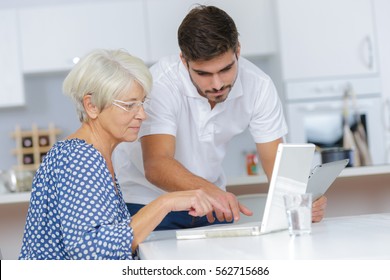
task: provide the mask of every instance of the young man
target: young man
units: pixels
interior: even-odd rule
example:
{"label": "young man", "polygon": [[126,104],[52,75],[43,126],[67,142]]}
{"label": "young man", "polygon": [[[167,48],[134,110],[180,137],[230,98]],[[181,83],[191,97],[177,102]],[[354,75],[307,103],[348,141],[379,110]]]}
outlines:
{"label": "young man", "polygon": [[[223,212],[216,209],[203,218],[193,218],[186,212],[169,213],[157,229],[170,229],[203,226],[215,222],[229,222],[239,219],[240,214],[251,215],[251,211],[239,203],[234,194],[225,191],[226,179],[222,166],[228,142],[236,135],[248,128],[255,142],[262,166],[270,180],[278,144],[288,132],[281,104],[272,80],[263,72],[247,60],[240,57],[240,46],[237,29],[231,17],[219,8],[211,6],[198,6],[190,11],[181,24],[178,30],[178,40],[181,51],[180,55],[164,58],[150,68],[154,81],[149,106],[146,110],[148,116],[140,131],[140,143],[119,146],[115,153],[114,164],[131,215],[163,193],[181,190],[202,189],[211,196],[218,199],[228,211]],[[327,199],[324,197],[313,204],[313,221],[320,221],[323,217]]]}

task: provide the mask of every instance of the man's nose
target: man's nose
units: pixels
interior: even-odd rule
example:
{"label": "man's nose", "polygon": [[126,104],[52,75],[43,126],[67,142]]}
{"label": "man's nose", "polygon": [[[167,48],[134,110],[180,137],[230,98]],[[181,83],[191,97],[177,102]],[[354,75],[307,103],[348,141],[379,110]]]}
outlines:
{"label": "man's nose", "polygon": [[212,81],[212,88],[216,90],[218,90],[222,89],[224,85],[222,80],[220,76],[221,75],[216,74],[214,76],[213,74]]}

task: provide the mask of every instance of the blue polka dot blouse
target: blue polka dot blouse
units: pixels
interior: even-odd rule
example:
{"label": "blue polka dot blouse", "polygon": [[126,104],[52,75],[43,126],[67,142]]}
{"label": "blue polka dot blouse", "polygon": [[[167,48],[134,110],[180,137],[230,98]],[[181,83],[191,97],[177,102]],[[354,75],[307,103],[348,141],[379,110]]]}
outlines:
{"label": "blue polka dot blouse", "polygon": [[131,245],[133,240],[133,230],[129,225],[131,218],[123,199],[119,184],[115,177],[115,182],[118,192],[116,193],[114,183],[105,161],[101,154],[91,145],[80,139],[71,139],[57,142],[48,153],[35,175],[32,186],[32,191],[23,238],[20,259],[132,259]]}

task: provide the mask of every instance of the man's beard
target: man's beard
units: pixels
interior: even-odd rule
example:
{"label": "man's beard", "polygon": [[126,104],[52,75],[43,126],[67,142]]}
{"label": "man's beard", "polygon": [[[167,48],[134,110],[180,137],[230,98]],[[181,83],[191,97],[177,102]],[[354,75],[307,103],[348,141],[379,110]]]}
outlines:
{"label": "man's beard", "polygon": [[[206,90],[204,94],[204,95],[208,100],[216,103],[220,103],[224,102],[227,98],[230,92],[232,87],[231,85],[226,85],[228,86],[223,86],[221,89],[217,90]],[[227,92],[225,94],[217,96],[214,96],[213,93],[215,93],[219,91],[220,90],[226,90],[227,88]],[[198,91],[199,93],[199,88]]]}
{"label": "man's beard", "polygon": [[[215,103],[215,104],[224,102],[227,98],[233,86],[235,81],[230,85],[225,85],[220,88],[221,89],[206,90],[204,93],[193,80],[191,74],[189,74],[190,78],[191,81],[197,90],[200,95],[206,98],[211,102]],[[225,90],[223,89],[228,89],[228,90],[225,94],[218,96],[214,96],[211,94],[215,93],[220,90]]]}

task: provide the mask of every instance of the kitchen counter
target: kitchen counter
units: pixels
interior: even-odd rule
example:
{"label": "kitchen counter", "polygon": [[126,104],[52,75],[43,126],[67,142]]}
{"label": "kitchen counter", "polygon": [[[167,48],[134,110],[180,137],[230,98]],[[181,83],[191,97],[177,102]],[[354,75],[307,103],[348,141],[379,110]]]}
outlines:
{"label": "kitchen counter", "polygon": [[[338,177],[352,177],[369,175],[373,175],[390,174],[390,165],[381,165],[379,166],[370,166],[350,168],[345,168]],[[230,187],[246,185],[259,184],[264,184],[268,183],[266,176],[263,174],[258,176],[244,176],[240,177],[228,178],[228,186]]]}
{"label": "kitchen counter", "polygon": [[17,193],[11,193],[1,194],[0,197],[0,204],[7,204],[22,203],[29,202],[31,194],[31,192],[21,192]]}
{"label": "kitchen counter", "polygon": [[[325,194],[328,199],[328,204],[325,217],[353,216],[356,215],[380,213],[390,213],[390,184],[390,166],[375,166],[371,167],[347,168],[340,175]],[[31,192],[24,192],[20,193],[5,193],[0,194],[0,224],[8,226],[0,228],[0,245],[4,259],[16,259],[19,253],[28,206]],[[228,179],[228,190],[238,195],[245,194],[241,198],[246,197],[244,204],[251,207],[252,211],[258,209],[260,214],[261,210],[255,200],[259,197],[264,199],[268,191],[268,185],[266,177],[263,175],[258,176],[246,176]],[[250,199],[251,203],[248,202],[248,196]]]}
{"label": "kitchen counter", "polygon": [[[267,179],[265,175],[260,175],[256,176],[250,176],[234,177],[228,178],[227,188],[230,191],[237,194],[241,194],[257,192],[267,192],[268,187],[268,183]],[[371,166],[351,168],[345,168],[339,176],[339,178],[352,178],[362,176],[378,176],[386,174],[390,174],[390,165],[382,165],[380,166]],[[0,194],[0,204],[20,203],[25,202],[29,202],[30,196],[30,192],[22,192],[20,193],[12,193]],[[247,188],[243,188],[244,185]]]}
{"label": "kitchen counter", "polygon": [[227,237],[189,240],[176,240],[174,230],[154,232],[139,247],[140,258],[144,260],[207,260],[220,259],[241,260],[247,259],[256,260],[294,260],[298,259],[315,260],[357,259],[374,260],[390,258],[390,213],[328,218],[319,223],[312,224],[312,234],[295,237],[289,237],[288,230],[256,236],[240,237]]}

